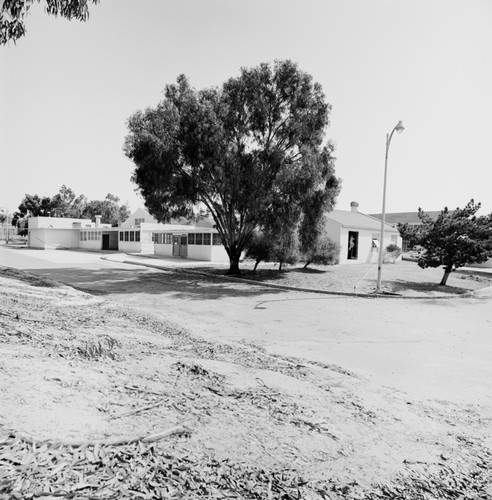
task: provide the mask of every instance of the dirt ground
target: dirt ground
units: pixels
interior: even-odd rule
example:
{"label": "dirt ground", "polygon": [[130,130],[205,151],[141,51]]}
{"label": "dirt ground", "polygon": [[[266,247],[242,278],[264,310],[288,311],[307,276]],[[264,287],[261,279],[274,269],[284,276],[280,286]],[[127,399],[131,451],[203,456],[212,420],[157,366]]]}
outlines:
{"label": "dirt ground", "polygon": [[[295,357],[270,354],[258,344],[207,340],[172,321],[95,294],[90,294],[5,267],[0,273],[0,498],[276,498],[369,499],[492,498],[492,415],[487,407],[413,398],[400,391],[381,388],[372,392],[366,381],[342,367],[318,362],[302,362]],[[167,429],[172,435],[159,440]]]}

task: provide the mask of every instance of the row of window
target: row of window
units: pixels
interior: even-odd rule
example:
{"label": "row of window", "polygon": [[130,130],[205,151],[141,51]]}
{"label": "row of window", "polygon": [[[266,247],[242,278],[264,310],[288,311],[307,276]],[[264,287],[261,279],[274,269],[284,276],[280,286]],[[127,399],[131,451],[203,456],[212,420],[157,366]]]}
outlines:
{"label": "row of window", "polygon": [[80,234],[80,241],[96,241],[101,239],[101,231],[81,231]]}
{"label": "row of window", "polygon": [[[181,240],[180,241],[182,245],[212,245],[221,245],[222,241],[220,235],[216,233],[212,234],[208,233],[189,233],[187,236],[187,242],[186,239],[186,235],[180,236]],[[152,233],[152,242],[160,244],[169,244],[169,245],[173,243],[173,234],[169,233]]]}
{"label": "row of window", "polygon": [[152,236],[152,240],[154,243],[163,244],[172,244],[173,239],[173,235],[170,233],[153,233]]}
{"label": "row of window", "polygon": [[212,242],[212,245],[222,245],[222,240],[220,235],[216,233],[212,234],[208,233],[188,233],[188,245],[210,245]]}
{"label": "row of window", "polygon": [[139,242],[140,240],[140,231],[123,231],[119,232],[119,240],[122,241],[128,241],[132,242],[134,241]]}

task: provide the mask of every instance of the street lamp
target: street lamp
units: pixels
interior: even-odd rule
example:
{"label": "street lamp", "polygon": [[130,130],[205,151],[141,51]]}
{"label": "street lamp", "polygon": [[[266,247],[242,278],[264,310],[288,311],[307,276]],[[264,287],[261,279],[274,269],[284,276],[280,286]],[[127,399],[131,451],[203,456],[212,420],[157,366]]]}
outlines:
{"label": "street lamp", "polygon": [[404,129],[401,119],[393,129],[390,134],[387,134],[386,139],[385,167],[384,172],[383,195],[382,213],[381,222],[379,249],[378,269],[377,282],[376,293],[381,293],[381,278],[383,258],[383,248],[384,236],[385,220],[386,198],[387,169],[389,148],[391,141],[393,135],[395,131],[402,133]]}

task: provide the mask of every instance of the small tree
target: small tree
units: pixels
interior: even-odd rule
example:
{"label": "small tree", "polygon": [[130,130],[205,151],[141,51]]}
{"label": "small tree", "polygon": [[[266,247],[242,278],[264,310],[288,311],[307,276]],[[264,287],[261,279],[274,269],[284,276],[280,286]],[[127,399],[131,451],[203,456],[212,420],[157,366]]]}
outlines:
{"label": "small tree", "polygon": [[304,268],[307,268],[311,263],[325,265],[331,265],[338,264],[339,262],[340,245],[334,242],[323,232],[318,239],[315,245],[309,248],[308,252],[304,254],[305,263]]}
{"label": "small tree", "polygon": [[266,262],[271,259],[272,249],[272,244],[270,239],[263,232],[255,231],[252,235],[246,246],[246,257],[251,258],[255,260],[255,264],[253,270],[256,271],[258,264],[263,261]]}
{"label": "small tree", "polygon": [[299,261],[300,256],[298,231],[297,227],[287,224],[276,226],[275,231],[269,232],[269,238],[272,243],[271,252],[271,259],[279,263],[279,271],[281,271],[284,264],[293,265]]}
{"label": "small tree", "polygon": [[417,243],[425,249],[418,261],[418,265],[423,268],[443,266],[445,272],[439,285],[446,285],[450,273],[456,269],[469,264],[486,262],[492,255],[492,214],[478,217],[475,215],[481,205],[472,199],[463,209],[458,208],[451,213],[446,206],[434,222],[420,207],[419,216],[423,224],[418,227]]}

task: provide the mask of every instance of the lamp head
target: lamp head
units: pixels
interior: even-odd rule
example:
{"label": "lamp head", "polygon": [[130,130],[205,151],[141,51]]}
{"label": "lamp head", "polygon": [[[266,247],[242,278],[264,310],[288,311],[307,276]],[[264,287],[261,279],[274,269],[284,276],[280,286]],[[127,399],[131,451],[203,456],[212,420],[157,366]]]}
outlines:
{"label": "lamp head", "polygon": [[404,128],[402,124],[402,123],[401,119],[395,127],[395,129],[400,135],[403,132]]}

